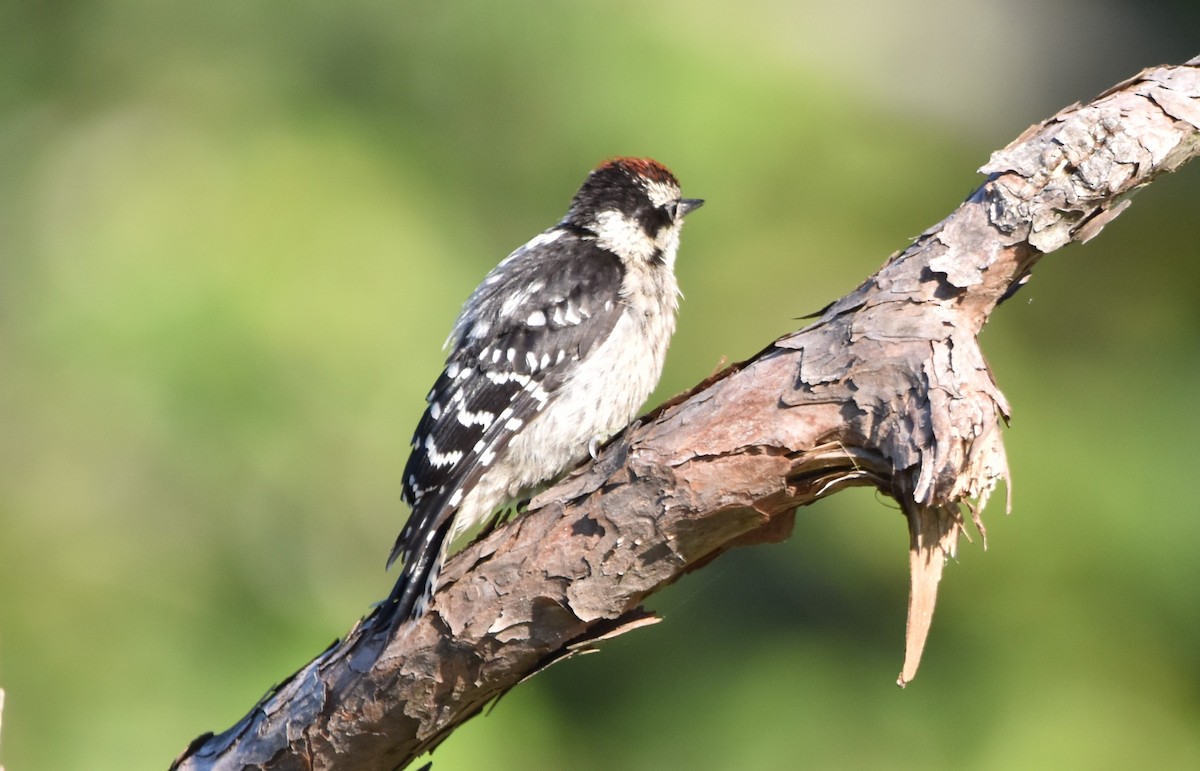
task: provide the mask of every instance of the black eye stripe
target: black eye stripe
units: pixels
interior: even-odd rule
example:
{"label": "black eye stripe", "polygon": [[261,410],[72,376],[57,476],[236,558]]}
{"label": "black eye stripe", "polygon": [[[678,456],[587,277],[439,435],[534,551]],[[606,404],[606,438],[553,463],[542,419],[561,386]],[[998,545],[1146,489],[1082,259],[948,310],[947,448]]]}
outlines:
{"label": "black eye stripe", "polygon": [[678,207],[678,201],[673,201],[662,205],[651,207],[643,211],[640,218],[648,233],[655,235],[664,228],[673,224],[676,218]]}

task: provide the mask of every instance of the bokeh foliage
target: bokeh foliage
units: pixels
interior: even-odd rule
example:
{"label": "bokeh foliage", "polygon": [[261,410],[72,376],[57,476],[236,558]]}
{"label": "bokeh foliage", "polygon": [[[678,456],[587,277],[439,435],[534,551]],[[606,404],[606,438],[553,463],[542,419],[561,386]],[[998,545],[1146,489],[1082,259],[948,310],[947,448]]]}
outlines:
{"label": "bokeh foliage", "polygon": [[[231,725],[267,687],[317,652],[390,587],[381,565],[404,514],[397,492],[409,436],[441,359],[440,343],[467,292],[504,253],[556,219],[591,164],[617,153],[655,155],[710,204],[689,222],[678,272],[687,297],[658,400],[695,383],[726,358],[745,358],[848,289],[977,186],[972,170],[1027,125],[1150,64],[1188,59],[1198,15],[1191,5],[948,2],[886,3],[530,2],[22,2],[0,5],[0,687],[7,689],[2,758],[10,769],[160,769],[197,733]],[[891,502],[857,490],[801,512],[789,543],[730,554],[654,600],[668,621],[535,678],[437,750],[435,767],[508,769],[1182,767],[1200,762],[1200,524],[1192,489],[1200,380],[1199,168],[1156,183],[1096,241],[1047,258],[1029,287],[996,314],[984,345],[1016,413],[1007,437],[1015,484],[1013,516],[991,509],[989,552],[968,544],[948,574],[921,677],[904,693],[891,684],[900,665],[906,585],[906,530]]]}

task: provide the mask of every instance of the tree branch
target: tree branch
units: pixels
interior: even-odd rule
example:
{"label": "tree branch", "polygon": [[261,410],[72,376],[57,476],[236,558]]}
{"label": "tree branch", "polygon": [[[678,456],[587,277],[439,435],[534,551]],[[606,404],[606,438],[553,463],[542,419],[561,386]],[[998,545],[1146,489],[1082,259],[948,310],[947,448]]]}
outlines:
{"label": "tree branch", "polygon": [[374,633],[371,616],[262,700],[233,729],[195,740],[176,761],[174,768],[397,768],[435,746],[485,705],[547,665],[591,649],[600,640],[657,620],[639,606],[646,597],[734,546],[781,540],[789,536],[795,509],[851,485],[872,485],[898,500],[909,522],[912,584],[902,685],[915,675],[932,615],[943,562],[954,550],[968,511],[981,532],[980,512],[997,483],[1009,476],[998,424],[1009,412],[976,340],[994,307],[1023,281],[1041,256],[1073,241],[1088,241],[1129,204],[1128,194],[1200,153],[1200,62],[1200,57],[1181,66],[1153,68],[1031,128],[982,167],[988,178],[963,204],[807,327],[777,341],[750,360],[732,366],[633,425],[598,457],[534,501],[528,512],[463,550],[448,563],[429,613],[382,648],[360,644]]}

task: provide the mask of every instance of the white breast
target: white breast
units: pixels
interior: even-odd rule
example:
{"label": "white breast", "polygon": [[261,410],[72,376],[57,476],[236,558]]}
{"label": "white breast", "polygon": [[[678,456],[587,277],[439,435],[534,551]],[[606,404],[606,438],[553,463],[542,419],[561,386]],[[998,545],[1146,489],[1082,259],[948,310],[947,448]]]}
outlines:
{"label": "white breast", "polygon": [[609,336],[587,355],[546,406],[513,440],[463,502],[455,523],[455,535],[487,519],[500,505],[527,495],[530,491],[585,458],[592,440],[605,440],[624,428],[636,415],[657,384],[663,368],[668,343],[674,331],[678,290],[673,274],[662,266],[638,266],[647,273],[624,285],[653,290],[633,291],[621,299],[626,307]]}

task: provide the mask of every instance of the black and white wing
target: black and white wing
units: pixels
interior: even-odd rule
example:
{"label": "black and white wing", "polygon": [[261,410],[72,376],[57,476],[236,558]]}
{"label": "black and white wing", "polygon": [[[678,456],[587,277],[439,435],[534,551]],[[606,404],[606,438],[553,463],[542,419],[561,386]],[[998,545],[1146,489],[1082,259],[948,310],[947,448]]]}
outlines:
{"label": "black and white wing", "polygon": [[508,257],[488,275],[466,303],[451,336],[452,349],[445,368],[427,397],[428,406],[413,436],[413,448],[403,476],[403,498],[413,509],[391,553],[389,564],[399,556],[405,566],[388,604],[398,620],[409,616],[432,588],[459,505],[516,434],[542,411],[580,361],[611,332],[622,310],[620,291],[624,271],[619,258],[583,233],[559,226],[542,234]]}

